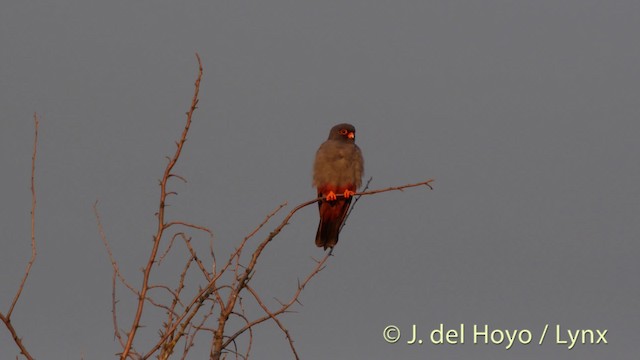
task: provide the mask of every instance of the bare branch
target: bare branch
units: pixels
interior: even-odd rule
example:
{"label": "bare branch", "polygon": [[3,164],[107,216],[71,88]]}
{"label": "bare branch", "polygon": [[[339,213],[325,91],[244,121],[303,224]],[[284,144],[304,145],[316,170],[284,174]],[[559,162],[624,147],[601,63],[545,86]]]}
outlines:
{"label": "bare branch", "polygon": [[[245,237],[238,248],[230,256],[228,261],[225,265],[205,287],[194,297],[189,305],[185,309],[183,313],[176,321],[173,326],[168,329],[165,334],[148,353],[144,355],[143,358],[148,358],[162,346],[173,346],[165,344],[170,334],[172,333],[180,326],[181,330],[178,334],[184,333],[190,322],[197,313],[204,302],[212,294],[214,294],[218,303],[223,307],[224,302],[215,284],[218,280],[233,262],[233,260],[239,258],[239,254],[246,243],[253,236],[280,210],[287,204],[283,203],[266,216],[262,223],[257,226],[250,234]],[[175,345],[180,336],[177,335],[171,343]],[[234,289],[228,286],[223,286],[220,288],[227,288]]]}
{"label": "bare branch", "polygon": [[11,334],[14,341],[24,356],[28,359],[34,359],[27,350],[21,339],[17,334],[16,330],[11,323],[11,316],[20,297],[30,273],[32,267],[35,261],[37,254],[35,235],[35,214],[36,206],[35,175],[35,166],[37,155],[38,139],[39,121],[38,116],[35,112],[33,116],[34,122],[34,138],[31,167],[31,180],[30,184],[31,194],[31,209],[30,213],[31,219],[31,256],[28,262],[21,282],[8,311],[5,315],[0,312],[0,319],[5,325]]}
{"label": "bare branch", "polygon": [[35,165],[37,153],[38,135],[39,121],[37,116],[34,112],[34,141],[32,157],[31,172],[31,185],[30,187],[32,196],[30,216],[31,214],[31,257],[26,267],[25,272],[17,292],[14,297],[9,310],[7,313],[6,317],[10,318],[21,294],[23,290],[33,264],[37,255],[35,237],[35,215],[36,203],[35,180]]}
{"label": "bare branch", "polygon": [[106,249],[113,268],[115,273],[122,284],[126,286],[134,295],[139,295],[138,291],[130,284],[129,284],[121,273],[117,262],[114,257],[111,249],[105,234],[100,215],[97,208],[99,202],[96,200],[93,205],[94,215],[96,218],[99,234],[102,241]]}
{"label": "bare branch", "polygon": [[[372,190],[368,191],[358,192],[351,196],[357,196],[370,195],[385,192],[397,190],[402,191],[407,188],[418,187],[423,185],[427,187],[431,190],[433,190],[432,184],[435,180],[433,179],[429,179],[422,182],[411,184],[401,185],[403,186],[390,187],[382,189]],[[336,194],[337,199],[345,196],[342,194]],[[323,198],[318,198],[321,199]]]}
{"label": "bare branch", "polygon": [[[187,354],[190,349],[194,346],[195,340],[196,335],[202,330],[213,332],[213,330],[205,328],[204,325],[209,318],[213,315],[213,310],[215,306],[215,302],[209,309],[209,311],[204,315],[199,323],[194,325],[192,324],[185,334],[187,338],[185,342],[183,353],[182,360],[186,359]],[[194,332],[189,333],[192,328]]]}
{"label": "bare branch", "polygon": [[198,230],[200,230],[209,234],[209,236],[213,237],[214,236],[212,231],[206,227],[181,221],[172,221],[165,224],[164,227],[165,230],[172,226],[175,226],[179,225],[191,228]]}
{"label": "bare branch", "polygon": [[187,137],[195,110],[199,101],[199,92],[200,84],[203,72],[202,62],[198,53],[196,53],[199,68],[194,87],[194,92],[190,108],[186,115],[186,123],[179,141],[176,142],[176,149],[174,154],[170,159],[165,169],[161,183],[160,203],[157,215],[158,221],[157,231],[154,240],[153,246],[146,266],[144,269],[144,274],[140,292],[138,299],[136,314],[131,326],[126,343],[120,358],[124,360],[127,358],[130,351],[140,323],[149,286],[149,281],[152,269],[155,262],[162,237],[167,224],[165,222],[165,205],[167,194],[167,183],[172,173],[173,168],[179,159]]}
{"label": "bare branch", "polygon": [[196,263],[203,274],[207,281],[210,281],[212,275],[207,271],[202,262],[198,257],[194,249],[191,244],[190,238],[187,238],[183,233],[179,233],[183,239],[192,257],[192,258]]}
{"label": "bare branch", "polygon": [[277,317],[277,315],[271,312],[260,298],[257,292],[251,287],[248,284],[246,287],[248,291],[252,294],[260,306],[274,322],[275,322],[285,335],[289,343],[291,349],[295,357],[295,359],[299,359],[299,356],[296,350],[291,337],[288,331]]}
{"label": "bare branch", "polygon": [[265,219],[249,234],[245,237],[234,253],[231,254],[228,261],[217,276],[218,279],[233,262],[234,258],[239,258],[242,250],[244,247],[247,241],[251,238],[274,216],[283,208],[288,204],[286,202],[281,204],[265,217]]}
{"label": "bare branch", "polygon": [[122,347],[124,347],[125,343],[121,335],[117,322],[117,310],[116,306],[117,302],[116,293],[116,282],[117,272],[114,268],[112,279],[112,317],[114,329],[114,336],[119,342]]}
{"label": "bare branch", "polygon": [[267,315],[257,319],[246,325],[237,331],[226,340],[222,345],[222,349],[226,348],[230,342],[235,340],[240,335],[248,329],[256,325],[281,314],[287,311],[298,299],[302,291],[309,281],[324,268],[325,263],[331,255],[330,253],[326,253],[322,260],[318,261],[316,267],[312,271],[298,287],[296,291],[288,303],[283,304],[280,309],[272,312],[268,312]]}
{"label": "bare branch", "polygon": [[159,256],[158,261],[158,265],[160,265],[164,259],[168,254],[172,248],[173,244],[175,240],[181,233],[175,233],[171,238],[167,247],[163,253]]}

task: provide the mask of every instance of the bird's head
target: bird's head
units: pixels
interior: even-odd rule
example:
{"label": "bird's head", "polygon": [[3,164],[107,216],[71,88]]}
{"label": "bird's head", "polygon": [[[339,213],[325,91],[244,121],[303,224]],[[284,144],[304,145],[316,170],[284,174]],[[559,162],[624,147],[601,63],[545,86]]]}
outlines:
{"label": "bird's head", "polygon": [[328,139],[333,140],[337,140],[353,142],[355,141],[355,127],[350,124],[344,123],[333,126],[330,132]]}

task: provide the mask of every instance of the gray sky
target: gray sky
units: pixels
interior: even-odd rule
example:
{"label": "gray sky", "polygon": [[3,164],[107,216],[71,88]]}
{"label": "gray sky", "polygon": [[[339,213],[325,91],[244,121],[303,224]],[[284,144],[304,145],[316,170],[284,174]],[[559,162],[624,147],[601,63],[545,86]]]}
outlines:
{"label": "gray sky", "polygon": [[[180,196],[172,199],[168,218],[188,221],[212,228],[221,258],[277,205],[287,200],[290,207],[314,197],[310,176],[314,153],[334,123],[354,123],[373,189],[436,178],[435,191],[417,189],[362,198],[342,234],[328,266],[305,288],[298,311],[283,318],[303,359],[470,359],[631,359],[638,355],[640,222],[639,154],[640,114],[640,3],[588,1],[347,1],[277,1],[101,2],[71,1],[24,1],[4,4],[0,17],[0,163],[3,170],[1,196],[0,308],[6,312],[29,256],[29,185],[33,111],[42,115],[37,173],[37,226],[38,258],[12,321],[36,359],[108,359],[121,350],[114,340],[111,319],[111,266],[98,234],[91,204],[98,198],[105,230],[122,271],[136,285],[150,249],[159,194],[157,182],[183,125],[196,73],[195,51],[200,52],[205,70],[200,103],[178,171],[189,183],[171,183]],[[313,245],[318,216],[315,206],[302,210],[266,250],[253,281],[266,299],[287,299],[323,252]],[[265,323],[254,338],[253,357],[260,359],[292,358],[286,338],[273,323]],[[530,344],[473,344],[473,324],[496,329],[529,330],[533,338]],[[578,344],[571,350],[555,341],[555,328],[607,330],[607,344]],[[466,327],[465,344],[432,345],[427,334],[442,323],[447,328]],[[128,329],[135,299],[119,287],[120,326]],[[143,350],[156,338],[154,316],[145,317],[137,346]],[[0,332],[0,358],[14,358],[18,351],[4,328]],[[400,327],[402,337],[395,345],[385,342],[381,333],[388,324]],[[183,262],[165,263],[155,280],[171,279]],[[412,323],[416,325],[424,344],[408,345]],[[543,345],[537,343],[546,324],[551,327]],[[260,240],[278,223],[271,223],[253,242]],[[193,358],[206,358],[203,352],[194,349]],[[193,234],[202,245],[208,240]]]}

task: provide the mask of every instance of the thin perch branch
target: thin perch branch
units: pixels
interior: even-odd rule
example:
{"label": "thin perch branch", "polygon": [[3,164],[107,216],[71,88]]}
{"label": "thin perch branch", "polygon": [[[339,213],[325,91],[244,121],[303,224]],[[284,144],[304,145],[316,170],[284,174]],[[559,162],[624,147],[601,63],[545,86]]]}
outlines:
{"label": "thin perch branch", "polygon": [[[346,222],[361,197],[361,194],[360,196],[356,196],[347,213],[345,217],[343,222],[340,227],[340,231],[342,231],[342,230],[346,224]],[[368,190],[370,184],[373,178],[374,177],[370,177],[365,185],[363,189],[363,192]]]}

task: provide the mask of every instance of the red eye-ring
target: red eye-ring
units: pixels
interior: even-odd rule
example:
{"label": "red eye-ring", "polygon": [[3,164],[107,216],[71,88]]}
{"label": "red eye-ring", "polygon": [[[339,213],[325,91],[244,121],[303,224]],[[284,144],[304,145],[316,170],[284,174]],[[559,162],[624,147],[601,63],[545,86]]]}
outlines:
{"label": "red eye-ring", "polygon": [[339,132],[341,135],[345,135],[349,132],[345,129],[340,129]]}

